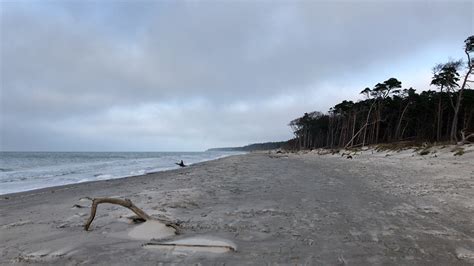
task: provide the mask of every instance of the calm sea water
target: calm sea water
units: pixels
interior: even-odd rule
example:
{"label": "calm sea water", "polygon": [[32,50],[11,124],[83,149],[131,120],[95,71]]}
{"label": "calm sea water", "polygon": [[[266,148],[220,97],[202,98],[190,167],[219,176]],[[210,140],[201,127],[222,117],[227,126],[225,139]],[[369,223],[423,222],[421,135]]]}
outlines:
{"label": "calm sea water", "polygon": [[179,168],[175,163],[182,160],[187,164],[192,164],[238,154],[237,152],[227,152],[213,151],[211,152],[0,152],[0,194],[4,194],[60,185],[79,183],[89,181],[111,179],[129,176],[140,175],[155,172]]}

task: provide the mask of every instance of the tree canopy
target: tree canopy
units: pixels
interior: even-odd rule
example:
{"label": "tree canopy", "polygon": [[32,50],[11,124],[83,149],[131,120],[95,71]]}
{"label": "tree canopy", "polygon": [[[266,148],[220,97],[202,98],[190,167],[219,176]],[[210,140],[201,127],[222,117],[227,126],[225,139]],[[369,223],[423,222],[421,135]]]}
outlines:
{"label": "tree canopy", "polygon": [[[301,149],[347,147],[407,140],[424,142],[445,141],[455,141],[461,132],[474,133],[474,90],[468,88],[469,76],[472,72],[473,63],[469,54],[474,51],[474,36],[469,36],[465,42],[465,52],[468,58],[467,67],[464,67],[463,60],[451,61],[436,65],[433,69],[433,77],[431,83],[437,90],[424,90],[418,93],[412,88],[402,88],[402,82],[393,77],[362,90],[360,94],[364,95],[365,99],[356,102],[345,100],[331,108],[328,113],[316,112],[304,113],[304,115],[291,121],[289,125],[293,130],[295,138],[287,143],[292,147]],[[462,79],[462,85],[458,84],[462,78],[459,72],[463,69],[467,69]]]}

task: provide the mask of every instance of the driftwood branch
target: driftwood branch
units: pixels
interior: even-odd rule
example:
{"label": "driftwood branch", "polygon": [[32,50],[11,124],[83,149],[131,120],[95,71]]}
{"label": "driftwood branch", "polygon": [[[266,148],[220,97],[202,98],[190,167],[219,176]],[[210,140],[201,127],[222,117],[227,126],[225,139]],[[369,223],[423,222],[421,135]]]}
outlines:
{"label": "driftwood branch", "polygon": [[237,250],[233,247],[229,245],[215,245],[197,244],[188,244],[170,243],[163,243],[149,242],[151,243],[146,243],[145,246],[151,245],[152,246],[160,246],[179,247],[197,247],[216,248],[222,248],[227,249],[231,251],[233,251]]}
{"label": "driftwood branch", "polygon": [[122,206],[129,209],[135,213],[138,217],[146,221],[150,220],[154,220],[162,222],[167,226],[173,227],[176,230],[178,230],[178,225],[170,221],[156,218],[152,217],[132,203],[130,199],[105,198],[94,198],[92,200],[91,212],[89,218],[84,225],[84,229],[87,231],[95,217],[98,205],[102,203],[106,203],[118,205]]}

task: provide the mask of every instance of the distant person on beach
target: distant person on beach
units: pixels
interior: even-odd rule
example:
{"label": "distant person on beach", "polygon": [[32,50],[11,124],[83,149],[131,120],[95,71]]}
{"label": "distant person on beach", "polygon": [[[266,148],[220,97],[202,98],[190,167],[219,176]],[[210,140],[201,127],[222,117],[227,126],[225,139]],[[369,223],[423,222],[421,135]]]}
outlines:
{"label": "distant person on beach", "polygon": [[186,167],[186,166],[183,161],[182,159],[180,163],[175,163],[175,164],[180,166],[181,167]]}

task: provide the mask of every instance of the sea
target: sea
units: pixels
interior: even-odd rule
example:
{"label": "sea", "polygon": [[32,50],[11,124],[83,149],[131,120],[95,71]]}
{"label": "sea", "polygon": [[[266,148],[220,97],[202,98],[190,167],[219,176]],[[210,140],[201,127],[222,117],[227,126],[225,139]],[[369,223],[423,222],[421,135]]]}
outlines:
{"label": "sea", "polygon": [[242,154],[242,152],[218,151],[207,151],[205,152],[0,152],[0,195],[31,190],[48,187],[92,181],[112,179],[147,174],[180,168],[175,163],[183,160],[186,165],[190,165],[233,155]]}

